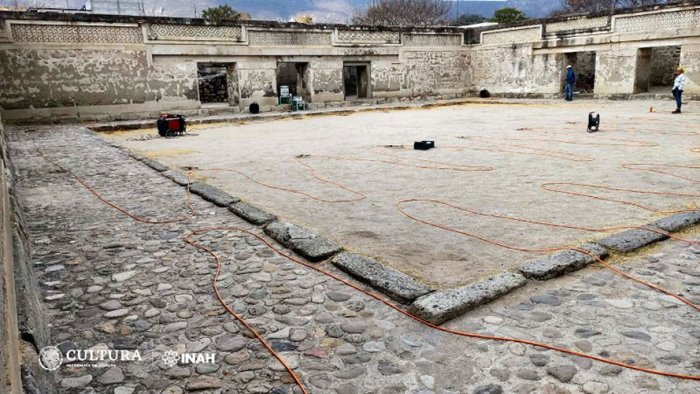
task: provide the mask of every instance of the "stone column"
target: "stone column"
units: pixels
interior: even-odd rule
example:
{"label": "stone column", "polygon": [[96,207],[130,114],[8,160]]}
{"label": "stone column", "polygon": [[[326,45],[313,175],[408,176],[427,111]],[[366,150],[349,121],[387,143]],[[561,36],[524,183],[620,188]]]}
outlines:
{"label": "stone column", "polygon": [[684,68],[688,81],[684,89],[684,96],[687,98],[700,99],[700,44],[689,44],[681,46],[680,66]]}
{"label": "stone column", "polygon": [[611,49],[597,51],[596,64],[596,80],[594,93],[596,97],[601,97],[619,95],[628,95],[634,93],[637,57],[637,48],[611,48]]}
{"label": "stone column", "polygon": [[259,104],[261,111],[269,111],[271,107],[277,105],[276,66],[276,62],[274,58],[251,58],[241,62],[237,63],[239,82],[241,108],[245,111],[251,103],[255,102]]}
{"label": "stone column", "polygon": [[308,86],[311,96],[310,101],[316,104],[328,101],[344,101],[343,82],[343,62],[341,58],[328,57],[327,59],[312,60],[309,64],[309,77]]}

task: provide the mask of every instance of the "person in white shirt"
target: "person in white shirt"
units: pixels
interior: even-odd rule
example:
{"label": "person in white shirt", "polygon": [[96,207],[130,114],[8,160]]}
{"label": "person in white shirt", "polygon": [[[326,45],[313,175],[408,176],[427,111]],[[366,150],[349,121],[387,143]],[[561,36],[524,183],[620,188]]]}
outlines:
{"label": "person in white shirt", "polygon": [[677,114],[681,114],[682,98],[683,88],[686,82],[687,82],[687,78],[684,73],[684,69],[682,67],[678,67],[676,71],[676,77],[674,81],[674,84],[672,92],[677,104],[677,109],[671,113]]}

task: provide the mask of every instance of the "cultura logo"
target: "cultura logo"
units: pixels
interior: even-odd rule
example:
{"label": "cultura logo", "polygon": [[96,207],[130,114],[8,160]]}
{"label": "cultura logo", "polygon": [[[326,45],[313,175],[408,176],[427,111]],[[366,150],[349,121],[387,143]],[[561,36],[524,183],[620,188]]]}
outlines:
{"label": "cultura logo", "polygon": [[42,348],[39,354],[39,360],[40,366],[46,370],[53,371],[58,369],[62,365],[63,356],[61,352],[57,347],[53,346],[49,346]]}
{"label": "cultura logo", "polygon": [[41,349],[39,356],[39,362],[41,367],[47,370],[52,371],[56,370],[63,365],[75,367],[80,366],[89,366],[99,368],[108,367],[113,365],[117,362],[127,362],[142,361],[139,350],[118,350],[105,348],[73,349],[66,350],[64,355],[61,350],[54,346],[48,346]]}
{"label": "cultura logo", "polygon": [[179,359],[179,355],[176,351],[168,350],[163,354],[162,359],[165,365],[169,368],[171,368],[176,365]]}

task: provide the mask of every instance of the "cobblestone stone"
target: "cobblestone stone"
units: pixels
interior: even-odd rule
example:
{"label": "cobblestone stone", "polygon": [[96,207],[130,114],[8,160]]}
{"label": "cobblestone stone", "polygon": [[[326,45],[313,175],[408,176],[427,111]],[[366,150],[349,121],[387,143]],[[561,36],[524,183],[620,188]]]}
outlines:
{"label": "cobblestone stone", "polygon": [[[35,152],[32,139],[50,156],[72,170],[109,199],[137,215],[160,220],[183,216],[187,211],[185,189],[78,126],[56,126],[29,133],[12,128],[10,146],[18,180],[17,191],[33,242],[33,256],[45,310],[50,317],[52,339],[63,350],[97,347],[138,349],[144,357],[143,362],[119,363],[114,367],[61,368],[54,374],[65,391],[91,393],[182,393],[186,390],[240,393],[292,392],[293,383],[251,334],[223,309],[214,296],[211,285],[216,266],[209,256],[181,241],[184,235],[197,228],[235,226],[262,232],[223,208],[193,196],[192,203],[199,214],[188,221],[163,225],[140,224],[108,208],[66,174],[58,172]],[[698,391],[696,382],[655,376],[527,346],[462,337],[432,330],[337,282],[274,254],[258,241],[237,231],[206,232],[194,238],[219,253],[222,263],[219,289],[223,300],[267,338],[278,333],[282,338],[269,341],[281,350],[312,393],[498,393],[543,392],[636,393],[640,392],[687,393]],[[700,321],[698,315],[672,299],[593,265],[555,279],[522,288],[446,323],[444,327],[490,335],[514,336],[549,343],[639,365],[695,375],[700,374]],[[697,297],[700,285],[696,271],[700,260],[700,248],[669,239],[644,255],[625,257],[619,268],[663,285],[676,294]],[[165,366],[159,360],[165,350],[216,353],[215,364]],[[344,275],[331,264],[321,264],[322,268]],[[62,269],[46,273],[47,266],[64,265]],[[698,240],[697,232],[684,235]],[[166,332],[166,326],[183,328]]]}

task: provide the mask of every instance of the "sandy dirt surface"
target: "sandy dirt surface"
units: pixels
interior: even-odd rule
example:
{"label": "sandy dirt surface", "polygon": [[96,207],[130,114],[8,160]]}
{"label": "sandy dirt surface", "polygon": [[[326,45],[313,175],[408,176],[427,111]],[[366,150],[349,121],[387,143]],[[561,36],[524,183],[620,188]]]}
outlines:
{"label": "sandy dirt surface", "polygon": [[[408,218],[397,209],[397,202],[408,199],[439,200],[478,212],[593,228],[640,225],[679,210],[695,208],[700,200],[700,169],[668,166],[700,166],[700,134],[700,116],[691,104],[683,115],[671,115],[671,102],[648,102],[576,101],[572,103],[529,101],[509,105],[473,104],[427,109],[367,112],[341,116],[319,116],[297,119],[229,125],[192,126],[189,137],[140,139],[156,130],[140,130],[102,135],[135,151],[157,159],[171,167],[197,167],[196,176],[288,221],[308,228],[354,251],[369,255],[438,288],[454,287],[518,266],[539,254],[508,249],[471,237],[422,224]],[[431,202],[407,202],[400,207],[412,216],[515,247],[528,249],[561,247],[603,237],[603,233],[557,228],[476,215]],[[586,133],[588,111],[598,111],[602,117],[601,133]],[[641,191],[681,193],[685,196],[656,194],[547,183],[575,183]],[[412,151],[414,140],[435,140],[438,148],[427,151]],[[547,189],[582,193],[639,204],[645,207],[558,192]],[[313,174],[351,189],[354,193],[315,178]],[[277,187],[293,189],[305,195],[267,187],[251,180]],[[403,149],[386,145],[406,145]]]}

